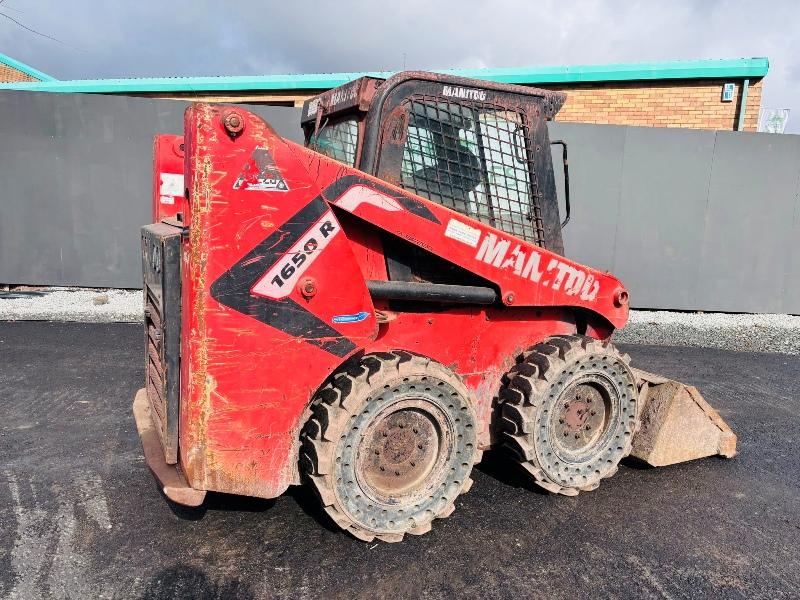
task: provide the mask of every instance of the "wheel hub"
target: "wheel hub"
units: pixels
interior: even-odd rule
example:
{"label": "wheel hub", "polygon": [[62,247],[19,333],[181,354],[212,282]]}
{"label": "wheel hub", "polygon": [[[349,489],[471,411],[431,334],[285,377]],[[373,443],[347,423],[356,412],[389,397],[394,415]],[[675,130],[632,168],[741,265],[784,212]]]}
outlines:
{"label": "wheel hub", "polygon": [[583,382],[575,384],[566,389],[562,396],[561,401],[557,406],[556,415],[557,421],[553,423],[554,436],[560,446],[570,454],[580,454],[589,449],[602,435],[607,425],[608,401],[601,391],[602,387]]}
{"label": "wheel hub", "polygon": [[389,498],[396,498],[411,490],[417,489],[422,481],[431,473],[441,453],[441,436],[439,423],[433,414],[405,403],[405,406],[378,418],[366,437],[359,461],[359,470],[364,483],[375,492],[378,497]]}

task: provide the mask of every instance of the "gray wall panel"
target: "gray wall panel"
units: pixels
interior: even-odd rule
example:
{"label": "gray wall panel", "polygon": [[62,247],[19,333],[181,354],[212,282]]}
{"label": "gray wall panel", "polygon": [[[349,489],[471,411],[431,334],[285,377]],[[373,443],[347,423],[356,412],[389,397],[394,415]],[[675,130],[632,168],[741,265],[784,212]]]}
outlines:
{"label": "gray wall panel", "polygon": [[[795,199],[792,222],[793,222],[790,245],[787,251],[790,256],[784,277],[782,286],[783,296],[782,306],[795,306],[800,304],[800,269],[800,168],[798,168],[798,180],[796,184]],[[794,310],[800,311],[800,307]]]}
{"label": "gray wall panel", "polygon": [[[627,128],[619,126],[590,125],[554,122],[550,124],[550,139],[563,139],[568,142],[569,154],[570,184],[572,210],[571,219],[563,231],[565,250],[567,257],[603,270],[612,270],[614,263],[614,241],[621,194],[623,158]],[[563,171],[560,146],[552,146],[552,152],[562,219],[564,214]]]}
{"label": "gray wall panel", "polygon": [[[800,313],[800,210],[800,136],[573,124],[551,123],[551,138],[564,138],[569,142],[573,216],[564,233],[567,256],[596,268],[611,270],[629,288],[634,308],[689,310]],[[560,168],[557,163],[558,193],[563,202]],[[554,163],[559,157],[558,148],[553,148]]]}
{"label": "gray wall panel", "polygon": [[[615,273],[629,287],[634,308],[800,313],[800,155],[800,136],[696,131],[578,124],[554,122],[550,124],[551,138],[564,138],[569,144],[573,213],[564,235],[567,256],[588,265]],[[150,219],[152,142],[154,133],[181,133],[184,102],[140,98],[0,91],[0,283],[129,287],[140,287],[139,228]],[[265,116],[281,135],[301,142],[298,109],[247,105],[248,109]],[[552,148],[559,196],[564,201],[559,147]]]}
{"label": "gray wall panel", "polygon": [[667,297],[671,308],[690,309],[696,306],[698,267],[697,259],[702,247],[703,219],[711,165],[714,151],[714,133],[706,131],[628,127],[623,161],[622,192],[614,244],[615,254],[612,272],[620,278],[630,290],[632,304],[641,307],[661,307]]}
{"label": "gray wall panel", "polygon": [[695,308],[729,311],[800,312],[800,297],[789,298],[784,304],[782,289],[797,240],[792,238],[793,219],[797,195],[797,178],[800,167],[800,145],[798,136],[754,135],[720,132],[717,136],[714,163],[711,177],[702,251],[700,258],[700,282]]}
{"label": "gray wall panel", "polygon": [[[139,227],[150,220],[153,136],[157,133],[182,133],[185,102],[116,96],[34,93],[3,91],[0,95],[0,283],[126,287],[140,287]],[[250,105],[248,109],[265,116],[280,134],[300,142],[299,109]]]}

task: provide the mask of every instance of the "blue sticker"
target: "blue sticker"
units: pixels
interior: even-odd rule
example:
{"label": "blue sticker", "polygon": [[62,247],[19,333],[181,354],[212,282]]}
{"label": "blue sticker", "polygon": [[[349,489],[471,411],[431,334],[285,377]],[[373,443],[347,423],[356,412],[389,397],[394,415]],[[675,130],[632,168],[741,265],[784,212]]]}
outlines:
{"label": "blue sticker", "polygon": [[369,313],[364,311],[354,314],[337,315],[332,318],[332,323],[351,323],[360,322],[366,319],[369,315]]}

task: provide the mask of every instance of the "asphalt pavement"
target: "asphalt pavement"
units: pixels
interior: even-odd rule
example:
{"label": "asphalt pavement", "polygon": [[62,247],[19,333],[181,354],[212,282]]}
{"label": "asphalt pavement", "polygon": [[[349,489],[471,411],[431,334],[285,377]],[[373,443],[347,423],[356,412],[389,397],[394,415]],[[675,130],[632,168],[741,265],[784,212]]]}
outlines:
{"label": "asphalt pavement", "polygon": [[474,474],[475,484],[449,519],[435,522],[431,533],[396,544],[363,544],[331,526],[307,489],[294,488],[277,500],[260,500],[210,493],[203,508],[189,510],[170,505],[160,493],[143,461],[129,405],[144,376],[141,326],[120,324],[0,322],[0,598],[378,598],[382,597],[653,598],[800,598],[800,356],[654,346],[625,346],[637,367],[695,384],[738,434],[740,455],[731,460],[707,459],[657,470],[626,463],[596,491],[573,498],[540,493],[513,468],[490,453]]}

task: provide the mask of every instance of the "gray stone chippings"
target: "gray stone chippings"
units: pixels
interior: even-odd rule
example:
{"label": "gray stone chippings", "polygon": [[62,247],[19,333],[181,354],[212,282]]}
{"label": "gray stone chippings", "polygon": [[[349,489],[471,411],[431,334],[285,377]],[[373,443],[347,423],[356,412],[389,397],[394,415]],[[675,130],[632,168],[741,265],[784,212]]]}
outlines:
{"label": "gray stone chippings", "polygon": [[116,322],[141,322],[143,318],[142,292],[138,290],[102,290],[55,288],[46,291],[45,295],[34,295],[27,297],[4,298],[4,294],[0,292],[0,320],[23,320],[109,323]]}
{"label": "gray stone chippings", "polygon": [[663,311],[631,311],[628,324],[614,336],[615,341],[623,343],[675,346],[693,346],[752,352],[757,351],[790,354],[800,354],[800,316],[780,314],[687,313]]}
{"label": "gray stone chippings", "polygon": [[[756,351],[800,354],[800,316],[772,314],[687,313],[681,312],[632,310],[627,326],[615,333],[614,340],[621,343],[706,347],[742,351]],[[142,292],[137,290],[103,290],[54,288],[43,295],[18,298],[4,298],[0,292],[0,320],[29,320],[91,322],[141,322],[143,317]]]}

